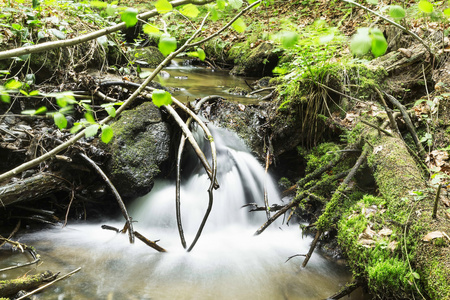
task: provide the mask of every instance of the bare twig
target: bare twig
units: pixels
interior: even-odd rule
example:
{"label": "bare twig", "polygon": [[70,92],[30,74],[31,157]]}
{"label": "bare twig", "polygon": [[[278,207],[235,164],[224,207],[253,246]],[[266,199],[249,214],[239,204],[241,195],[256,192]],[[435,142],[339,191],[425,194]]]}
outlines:
{"label": "bare twig", "polygon": [[126,225],[128,226],[129,239],[130,243],[134,243],[135,238],[134,237],[134,233],[132,223],[132,221],[128,213],[125,205],[120,195],[115,187],[106,175],[96,163],[86,155],[80,152],[80,156],[90,164],[103,179],[108,186],[111,190],[115,197],[119,205],[123,215],[126,221]]}
{"label": "bare twig", "polygon": [[31,292],[26,294],[21,297],[20,297],[15,300],[21,300],[25,299],[34,294],[38,292],[59,281],[71,276],[81,270],[81,267],[75,270],[48,283]]}
{"label": "bare twig", "polygon": [[136,237],[150,247],[158,251],[159,252],[167,252],[165,249],[160,246],[154,241],[149,240],[138,232],[136,231],[135,230],[134,234]]}

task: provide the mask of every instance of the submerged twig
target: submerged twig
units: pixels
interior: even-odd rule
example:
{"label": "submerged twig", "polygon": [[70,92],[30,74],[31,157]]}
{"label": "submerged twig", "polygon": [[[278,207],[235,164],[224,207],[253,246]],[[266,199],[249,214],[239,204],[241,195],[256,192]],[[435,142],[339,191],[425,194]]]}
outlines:
{"label": "submerged twig", "polygon": [[129,237],[130,243],[134,243],[135,237],[134,239],[134,234],[132,222],[131,218],[128,213],[125,205],[120,195],[115,187],[106,175],[96,163],[86,155],[80,152],[80,156],[90,165],[94,168],[99,175],[100,175],[111,190],[115,197],[118,203],[122,213],[126,221],[126,225],[128,228]]}

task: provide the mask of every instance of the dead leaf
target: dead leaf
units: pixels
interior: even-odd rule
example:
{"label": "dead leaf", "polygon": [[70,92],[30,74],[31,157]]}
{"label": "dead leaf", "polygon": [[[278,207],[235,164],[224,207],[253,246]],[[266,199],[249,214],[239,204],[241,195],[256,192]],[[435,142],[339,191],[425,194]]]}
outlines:
{"label": "dead leaf", "polygon": [[396,248],[398,243],[397,241],[393,241],[388,244],[388,248],[391,252],[395,251]]}
{"label": "dead leaf", "polygon": [[422,238],[422,240],[428,242],[434,239],[438,238],[442,238],[447,235],[444,232],[440,231],[432,231],[434,232],[430,232]]}
{"label": "dead leaf", "polygon": [[364,247],[368,248],[372,248],[375,247],[376,242],[374,240],[370,239],[360,239],[358,242]]}
{"label": "dead leaf", "polygon": [[376,232],[371,229],[369,225],[368,225],[366,229],[365,229],[363,233],[360,234],[358,238],[361,240],[364,239],[372,239],[376,233]]}
{"label": "dead leaf", "polygon": [[378,235],[383,236],[389,236],[394,232],[390,229],[388,228],[384,228],[378,232]]}

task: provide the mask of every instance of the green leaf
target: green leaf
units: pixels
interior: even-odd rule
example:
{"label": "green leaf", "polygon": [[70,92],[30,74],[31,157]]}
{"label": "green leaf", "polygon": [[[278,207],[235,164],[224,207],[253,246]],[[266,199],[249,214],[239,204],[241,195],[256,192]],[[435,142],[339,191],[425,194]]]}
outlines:
{"label": "green leaf", "polygon": [[9,79],[4,86],[6,90],[16,90],[22,87],[22,83],[14,79]]}
{"label": "green leaf", "polygon": [[156,26],[149,24],[145,24],[143,27],[143,29],[144,33],[149,34],[159,34],[160,32],[160,31]]}
{"label": "green leaf", "polygon": [[1,84],[0,86],[0,99],[1,101],[6,103],[10,103],[10,97],[8,93],[7,93],[5,89]]}
{"label": "green leaf", "polygon": [[86,128],[85,133],[85,137],[87,138],[95,136],[97,134],[98,130],[100,127],[101,126],[97,124],[93,124]]}
{"label": "green leaf", "polygon": [[57,29],[53,28],[49,29],[48,31],[57,38],[61,40],[65,39],[66,38],[66,34],[63,32]]}
{"label": "green leaf", "polygon": [[25,83],[29,85],[31,85],[35,83],[36,77],[35,79],[35,74],[31,73],[32,74],[26,74],[25,79]]}
{"label": "green leaf", "polygon": [[74,134],[81,130],[83,127],[82,125],[78,123],[79,124],[75,124],[70,130],[70,133],[73,134]]}
{"label": "green leaf", "polygon": [[169,92],[162,90],[157,89],[153,91],[152,96],[153,103],[157,106],[160,107],[163,105],[170,105],[172,102],[171,96]]}
{"label": "green leaf", "polygon": [[190,18],[194,18],[198,16],[199,12],[198,8],[194,5],[192,4],[188,4],[184,6],[183,6],[180,11],[183,15]]}
{"label": "green leaf", "polygon": [[113,16],[115,14],[116,10],[116,9],[115,5],[112,5],[108,4],[106,9],[105,11],[108,16]]}
{"label": "green leaf", "polygon": [[167,34],[163,34],[160,39],[159,43],[158,44],[158,48],[163,55],[166,56],[170,54],[172,52],[176,50],[177,46],[177,42],[175,38]]}
{"label": "green leaf", "polygon": [[67,127],[67,120],[64,115],[61,112],[57,112],[53,114],[54,121],[56,125],[59,129],[62,129]]}
{"label": "green leaf", "polygon": [[368,28],[360,28],[357,33],[351,38],[350,45],[351,52],[355,55],[360,56],[367,54],[370,49],[371,51],[372,45],[372,40],[370,36],[369,35]]}
{"label": "green leaf", "polygon": [[65,92],[61,93],[52,94],[50,95],[55,96],[57,104],[61,107],[65,107],[69,104],[75,104],[76,102],[76,101],[72,93],[68,92]]}
{"label": "green leaf", "polygon": [[226,4],[225,0],[217,0],[216,3],[218,9],[220,10],[224,10],[226,6]]}
{"label": "green leaf", "polygon": [[107,110],[108,115],[114,118],[116,115],[116,111],[114,107],[112,106],[114,105],[109,105],[105,107],[106,112]]}
{"label": "green leaf", "polygon": [[443,11],[443,12],[445,16],[450,17],[450,8],[448,8]]}
{"label": "green leaf", "polygon": [[35,115],[36,111],[37,110],[32,109],[34,110],[25,110],[21,111],[21,114],[28,115]]}
{"label": "green leaf", "polygon": [[415,279],[420,279],[420,275],[416,272],[413,272],[412,275]]}
{"label": "green leaf", "polygon": [[127,28],[130,27],[134,26],[137,22],[138,21],[137,18],[138,10],[134,8],[127,8],[121,15],[121,19],[124,23],[125,22]]}
{"label": "green leaf", "polygon": [[371,39],[372,37],[371,51],[375,57],[378,57],[385,54],[388,46],[388,44],[381,30],[375,28],[371,30]]}
{"label": "green leaf", "polygon": [[245,23],[242,19],[243,18],[239,18],[234,22],[231,24],[232,28],[239,33],[240,33],[244,32],[247,27]]}
{"label": "green leaf", "polygon": [[425,0],[421,0],[418,5],[420,11],[424,12],[425,13],[432,13],[434,8],[433,9],[433,4],[428,1]]}
{"label": "green leaf", "polygon": [[397,20],[404,18],[406,15],[406,13],[402,6],[398,5],[391,5],[389,9],[389,15],[393,18]]}
{"label": "green leaf", "polygon": [[89,4],[91,7],[100,8],[106,8],[108,4],[108,3],[102,1],[96,0],[92,1],[90,1]]}
{"label": "green leaf", "polygon": [[231,6],[231,7],[235,9],[239,9],[243,4],[243,1],[241,0],[229,0],[228,2]]}
{"label": "green leaf", "polygon": [[172,5],[169,1],[165,0],[159,0],[155,3],[155,7],[158,13],[163,14],[164,14],[171,11],[173,9]]}
{"label": "green leaf", "polygon": [[29,95],[30,96],[36,96],[40,94],[39,90],[34,90],[30,92]]}
{"label": "green leaf", "polygon": [[110,142],[114,135],[113,133],[113,129],[108,125],[103,125],[101,129],[102,129],[101,140],[106,144]]}
{"label": "green leaf", "polygon": [[92,114],[93,113],[87,112],[84,114],[85,119],[90,123],[93,124],[97,123],[96,122]]}
{"label": "green leaf", "polygon": [[108,40],[106,36],[105,35],[100,37],[99,38],[98,36],[97,41],[101,46],[106,47],[108,46]]}
{"label": "green leaf", "polygon": [[367,3],[373,5],[377,5],[378,4],[378,0],[366,0]]}
{"label": "green leaf", "polygon": [[35,113],[36,114],[42,114],[47,112],[47,108],[45,106],[41,106],[43,107],[38,108]]}
{"label": "green leaf", "polygon": [[197,48],[197,50],[198,58],[203,61],[205,60],[206,56],[206,55],[203,49],[199,48]]}
{"label": "green leaf", "polygon": [[209,10],[210,12],[210,16],[211,20],[215,22],[216,21],[219,19],[219,13],[213,5]]}
{"label": "green leaf", "polygon": [[299,35],[297,33],[289,31],[287,31],[279,34],[278,38],[280,39],[281,43],[284,48],[291,48],[296,45],[299,39]]}
{"label": "green leaf", "polygon": [[150,71],[144,71],[139,73],[139,77],[143,79],[146,78],[151,75],[152,72]]}
{"label": "green leaf", "polygon": [[32,0],[32,8],[35,9],[40,5],[40,4],[39,0]]}

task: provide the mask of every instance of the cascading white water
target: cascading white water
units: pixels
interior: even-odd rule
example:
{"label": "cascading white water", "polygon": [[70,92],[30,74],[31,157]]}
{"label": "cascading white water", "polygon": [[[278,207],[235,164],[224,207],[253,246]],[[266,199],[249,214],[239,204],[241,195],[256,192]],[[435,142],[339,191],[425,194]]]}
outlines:
{"label": "cascading white water", "polygon": [[[133,228],[150,239],[159,239],[159,243],[169,253],[158,253],[140,242],[130,246],[127,236],[100,229],[100,224],[73,224],[66,228],[50,230],[24,237],[24,241],[34,245],[43,257],[44,266],[38,268],[62,271],[82,267],[82,271],[62,283],[51,292],[47,292],[43,299],[254,299],[323,299],[337,291],[341,285],[348,281],[350,276],[343,268],[317,255],[313,256],[306,269],[300,269],[302,258],[294,258],[286,262],[289,256],[307,253],[311,239],[302,237],[298,227],[274,224],[259,236],[252,236],[257,228],[262,225],[266,217],[264,212],[249,213],[247,208],[240,208],[246,203],[257,202],[262,206],[264,194],[264,169],[235,135],[222,129],[213,129],[218,151],[218,181],[221,187],[214,192],[214,206],[203,233],[193,251],[188,254],[181,246],[175,219],[175,183],[164,180],[157,181],[153,190],[147,195],[136,200],[129,209],[130,214],[136,222]],[[195,158],[186,156],[185,160],[193,162],[191,166],[185,165],[185,172],[192,172],[182,183],[181,199],[183,224],[188,246],[197,230],[207,206],[209,181],[203,171],[199,171]],[[267,182],[270,203],[281,203],[275,186],[270,178]],[[107,224],[119,227],[123,226],[123,221],[107,222]],[[198,136],[198,142],[202,141],[204,137]]]}

